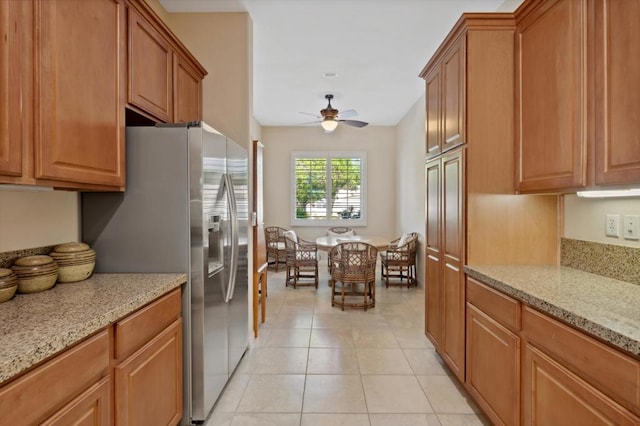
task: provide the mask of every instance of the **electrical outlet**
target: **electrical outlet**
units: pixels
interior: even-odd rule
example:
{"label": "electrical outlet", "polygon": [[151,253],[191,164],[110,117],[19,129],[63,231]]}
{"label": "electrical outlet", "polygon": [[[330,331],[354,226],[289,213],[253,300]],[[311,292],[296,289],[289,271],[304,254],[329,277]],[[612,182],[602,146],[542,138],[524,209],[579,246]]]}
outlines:
{"label": "electrical outlet", "polygon": [[640,239],[640,216],[636,215],[624,215],[624,239],[636,240]]}
{"label": "electrical outlet", "polygon": [[619,225],[620,215],[612,214],[606,214],[606,236],[612,237],[619,238]]}

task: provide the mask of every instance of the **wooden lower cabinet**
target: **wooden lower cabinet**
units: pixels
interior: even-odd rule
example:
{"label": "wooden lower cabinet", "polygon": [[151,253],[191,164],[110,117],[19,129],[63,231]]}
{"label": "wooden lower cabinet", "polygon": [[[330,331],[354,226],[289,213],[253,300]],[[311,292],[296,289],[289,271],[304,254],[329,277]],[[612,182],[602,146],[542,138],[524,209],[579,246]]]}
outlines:
{"label": "wooden lower cabinet", "polygon": [[111,424],[110,387],[110,377],[107,376],[86,391],[64,407],[46,421],[41,424],[41,426],[66,426],[70,425],[79,426],[107,426]]}
{"label": "wooden lower cabinet", "polygon": [[560,426],[569,425],[640,425],[640,419],[573,373],[532,345],[527,344],[524,351],[524,357],[522,391],[524,425]]}
{"label": "wooden lower cabinet", "polygon": [[465,387],[494,425],[542,425],[546,426],[585,425],[640,425],[640,361],[508,296],[497,290],[467,276],[466,378]]}
{"label": "wooden lower cabinet", "polygon": [[[183,377],[181,298],[181,289],[176,289],[52,358],[23,375],[0,386],[0,426],[31,425],[58,426],[143,426],[178,425],[183,415],[182,399]],[[117,358],[118,353],[124,354],[121,359]]]}
{"label": "wooden lower cabinet", "polygon": [[182,416],[182,320],[178,319],[147,344],[115,368],[115,410],[116,424],[120,426],[135,425],[177,425]]}
{"label": "wooden lower cabinet", "polygon": [[518,425],[520,414],[520,401],[519,397],[520,379],[520,338],[476,307],[472,303],[467,303],[467,388],[493,423],[497,425]]}

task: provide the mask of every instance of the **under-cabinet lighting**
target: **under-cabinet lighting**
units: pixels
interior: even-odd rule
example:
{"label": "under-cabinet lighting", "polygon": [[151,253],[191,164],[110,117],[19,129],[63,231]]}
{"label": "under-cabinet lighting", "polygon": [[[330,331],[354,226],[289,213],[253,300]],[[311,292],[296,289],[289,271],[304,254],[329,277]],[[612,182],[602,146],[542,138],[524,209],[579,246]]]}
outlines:
{"label": "under-cabinet lighting", "polygon": [[577,191],[577,196],[585,198],[596,198],[619,197],[640,197],[640,188],[633,188],[631,189],[603,190],[581,191]]}
{"label": "under-cabinet lighting", "polygon": [[0,191],[18,191],[31,192],[35,191],[39,192],[48,191],[52,191],[55,189],[52,187],[39,186],[29,185],[24,185],[4,184],[0,184]]}

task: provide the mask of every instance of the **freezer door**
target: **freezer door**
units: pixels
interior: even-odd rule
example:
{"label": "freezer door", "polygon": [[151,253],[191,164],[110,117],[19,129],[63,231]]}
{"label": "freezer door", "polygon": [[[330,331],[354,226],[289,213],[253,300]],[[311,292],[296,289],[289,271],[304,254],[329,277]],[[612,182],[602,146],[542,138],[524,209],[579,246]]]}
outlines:
{"label": "freezer door", "polygon": [[248,318],[249,314],[248,297],[249,288],[248,273],[248,226],[249,220],[248,201],[249,197],[248,184],[248,162],[247,151],[233,141],[227,138],[227,174],[233,188],[233,195],[237,209],[237,266],[229,304],[229,368],[230,374],[236,368],[248,345]]}

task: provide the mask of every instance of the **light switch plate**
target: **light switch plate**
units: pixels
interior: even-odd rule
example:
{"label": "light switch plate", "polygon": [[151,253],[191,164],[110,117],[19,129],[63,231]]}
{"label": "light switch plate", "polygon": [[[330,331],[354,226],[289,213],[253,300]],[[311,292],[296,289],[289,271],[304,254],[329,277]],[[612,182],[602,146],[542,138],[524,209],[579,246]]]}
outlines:
{"label": "light switch plate", "polygon": [[605,227],[606,236],[612,237],[619,238],[619,225],[620,215],[612,214],[607,214],[606,217],[606,229]]}
{"label": "light switch plate", "polygon": [[640,239],[640,216],[636,215],[624,215],[624,238],[631,240],[636,240]]}

